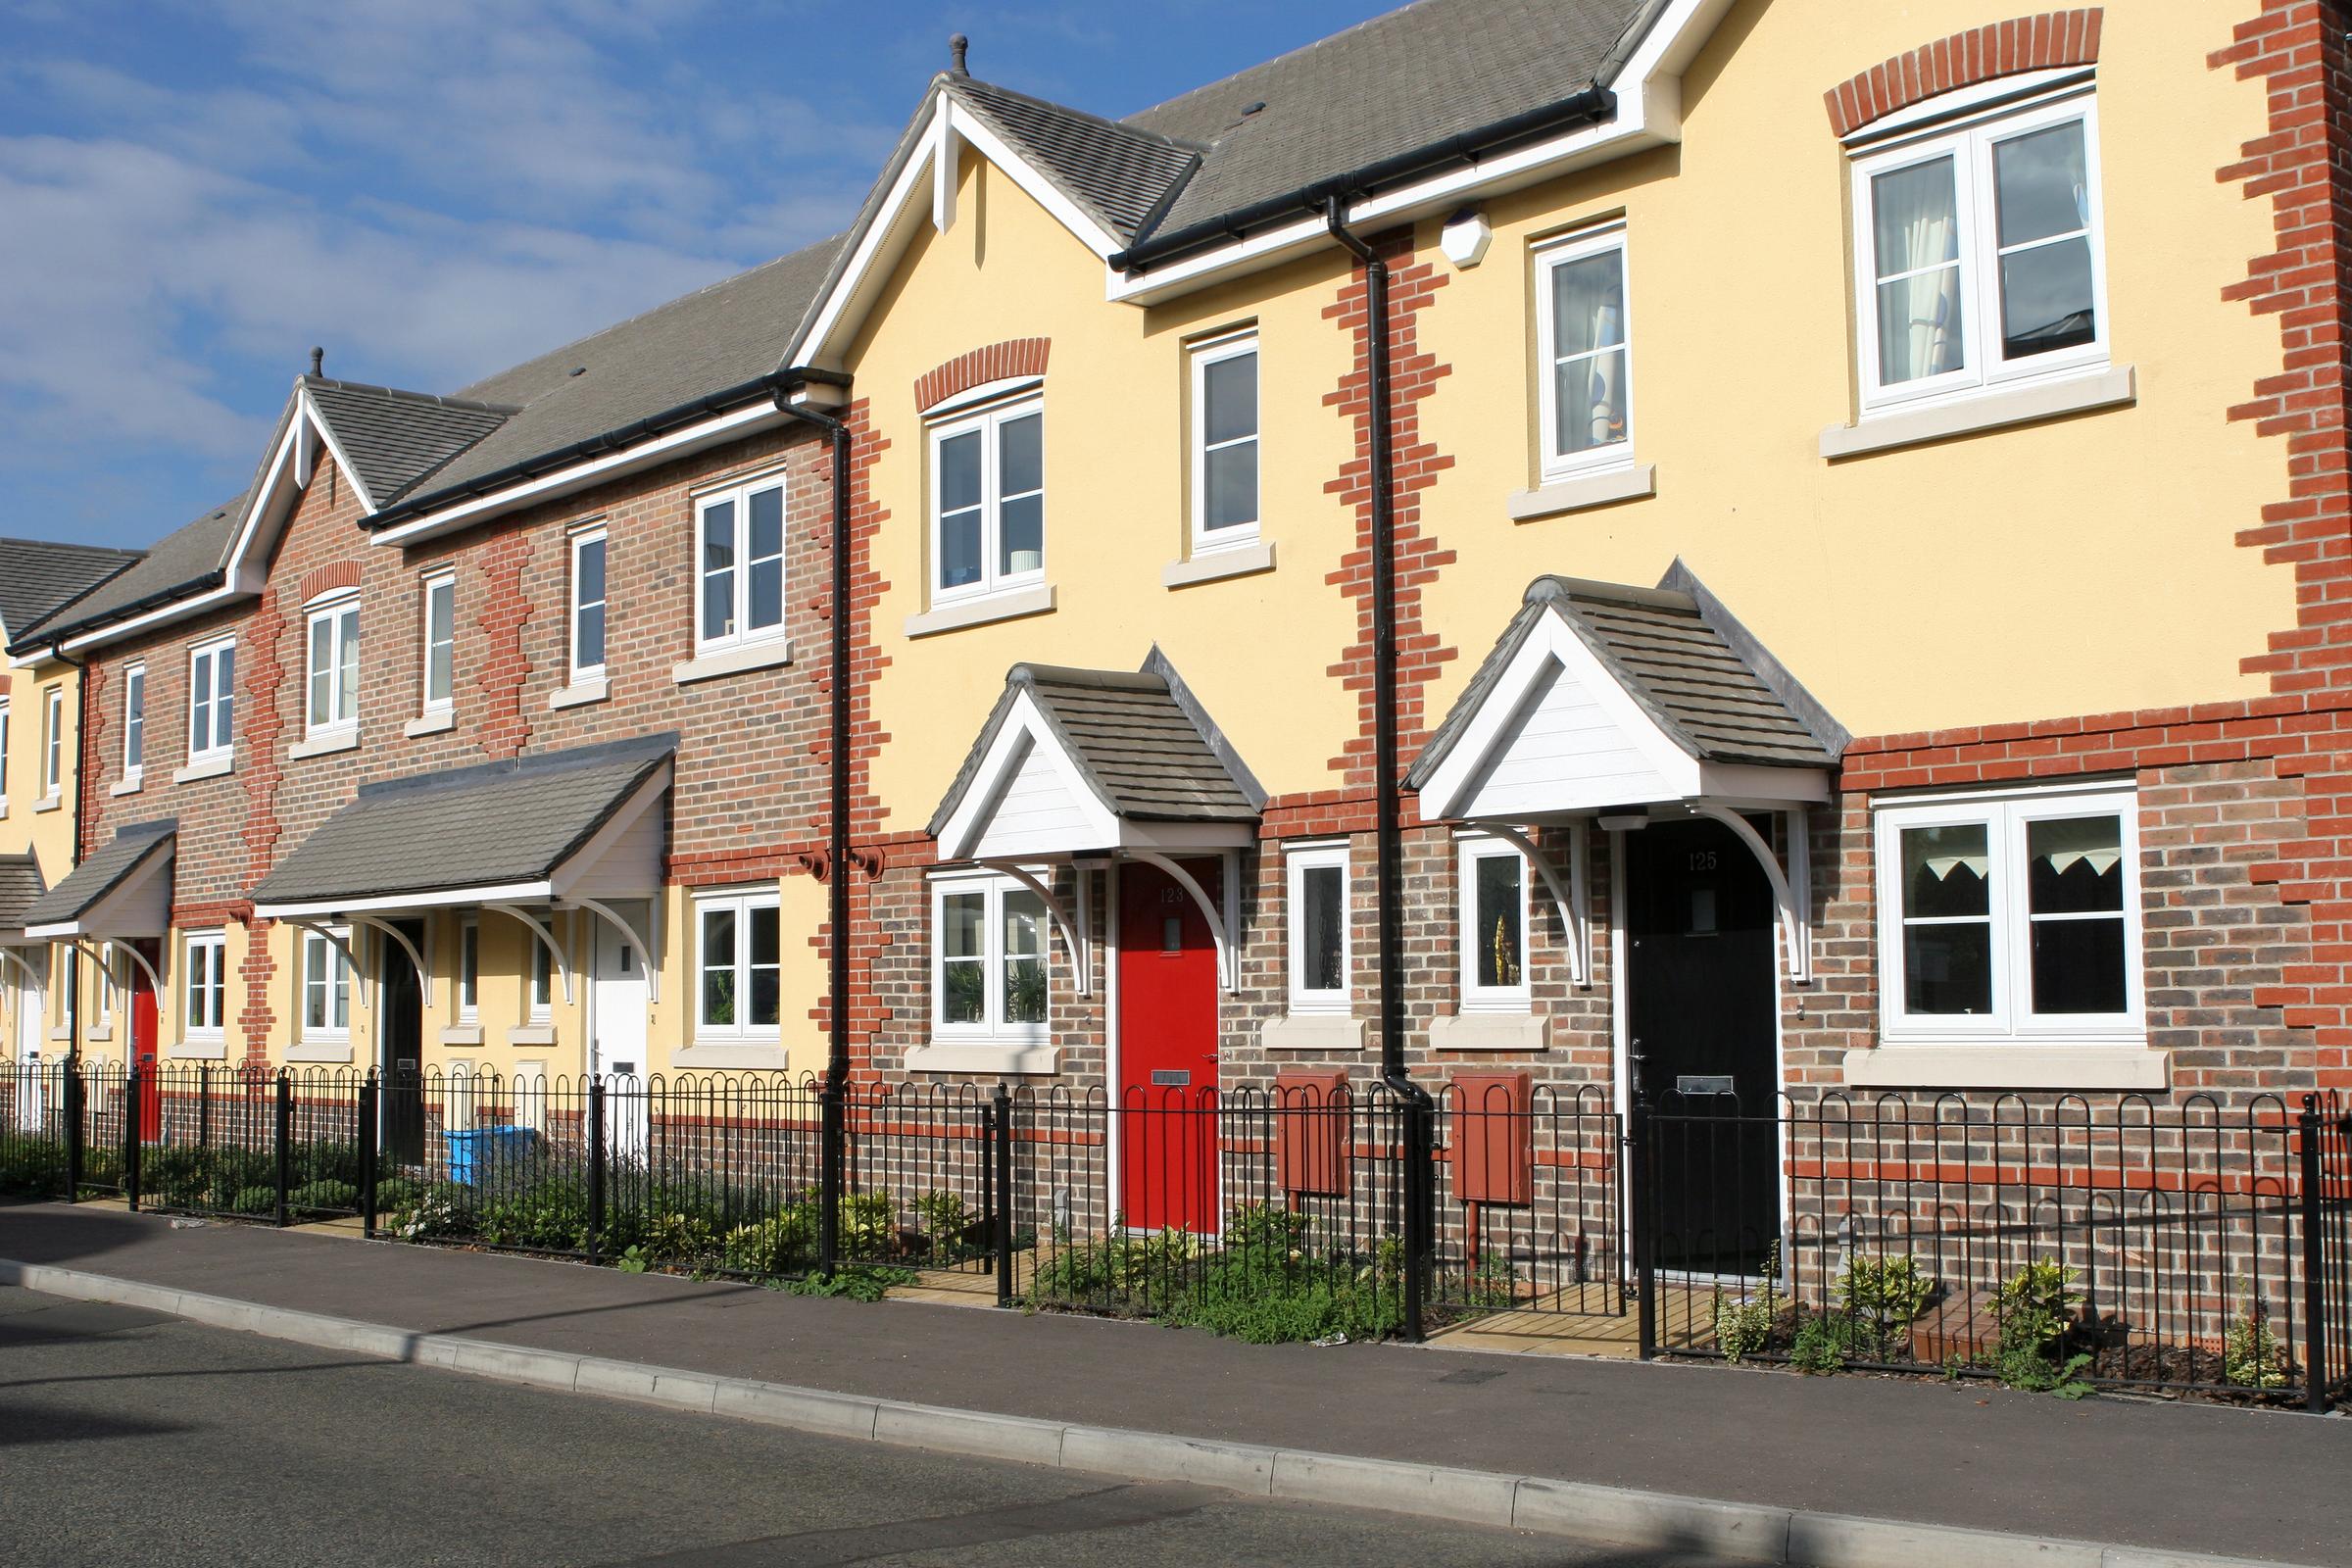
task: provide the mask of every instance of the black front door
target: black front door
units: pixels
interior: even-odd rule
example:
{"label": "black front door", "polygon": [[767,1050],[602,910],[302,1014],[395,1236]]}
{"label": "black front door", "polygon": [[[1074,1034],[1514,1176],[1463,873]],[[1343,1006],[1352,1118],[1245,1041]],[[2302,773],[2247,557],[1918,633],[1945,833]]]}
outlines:
{"label": "black front door", "polygon": [[1780,1229],[1774,901],[1769,880],[1750,849],[1720,821],[1694,819],[1657,823],[1620,836],[1626,847],[1629,1030],[1651,1106],[1651,1151],[1648,1216],[1639,1219],[1657,1239],[1661,1266],[1736,1275],[1756,1270]]}
{"label": "black front door", "polygon": [[[384,938],[375,944],[380,955],[377,992],[383,1149],[387,1157],[404,1165],[421,1165],[424,1155],[424,1122],[421,1074],[422,1002],[416,965],[400,944]],[[426,936],[422,922],[402,921],[397,925],[421,952]]]}

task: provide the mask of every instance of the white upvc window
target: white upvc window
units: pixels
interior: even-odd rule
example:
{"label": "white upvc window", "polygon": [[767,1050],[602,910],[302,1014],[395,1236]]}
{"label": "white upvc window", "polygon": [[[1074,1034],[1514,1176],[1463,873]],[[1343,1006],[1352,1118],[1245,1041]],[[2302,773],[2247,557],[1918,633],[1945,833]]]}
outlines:
{"label": "white upvc window", "polygon": [[54,801],[62,796],[65,718],[64,691],[59,687],[50,687],[44,694],[40,793],[43,801]]}
{"label": "white upvc window", "polygon": [[360,604],[355,591],[310,609],[307,618],[307,678],[306,734],[313,737],[346,732],[356,727],[360,663]]}
{"label": "white upvc window", "polygon": [[1260,531],[1260,437],[1258,341],[1254,331],[1218,338],[1196,346],[1191,355],[1193,540],[1196,552],[1248,544],[1257,539]]}
{"label": "white upvc window", "polygon": [[225,977],[225,936],[220,930],[189,932],[183,940],[182,1023],[185,1038],[219,1038],[224,1034],[226,982]]}
{"label": "white upvc window", "polygon": [[1459,841],[1457,870],[1460,1005],[1464,1011],[1527,1011],[1532,1004],[1527,970],[1528,868],[1520,850],[1504,841],[1471,837]]}
{"label": "white upvc window", "polygon": [[235,644],[232,637],[195,646],[190,655],[189,709],[189,759],[191,763],[227,759],[233,751],[234,721]]}
{"label": "white upvc window", "polygon": [[460,1024],[469,1024],[478,1021],[480,977],[480,924],[474,917],[461,921],[459,936],[459,960],[457,980],[456,1014]]}
{"label": "white upvc window", "polygon": [[142,662],[127,666],[123,673],[123,695],[122,700],[123,733],[122,772],[125,783],[135,782],[142,776],[143,766],[146,667]]}
{"label": "white upvc window", "polygon": [[10,773],[9,757],[11,746],[11,707],[7,698],[0,696],[0,810],[6,809]]}
{"label": "white upvc window", "polygon": [[1544,477],[1558,478],[1632,463],[1632,371],[1625,227],[1618,224],[1552,243],[1536,253],[1540,415]]}
{"label": "white upvc window", "polygon": [[778,894],[773,890],[699,897],[696,902],[697,1040],[774,1042],[780,1040],[780,918]]}
{"label": "white upvc window", "polygon": [[547,1023],[552,1017],[554,964],[547,944],[534,939],[529,943],[530,960],[529,988],[527,998],[527,1020],[532,1023]]}
{"label": "white upvc window", "polygon": [[113,1018],[112,1009],[116,988],[120,980],[120,968],[115,944],[107,942],[100,945],[98,953],[98,974],[95,989],[95,1027],[103,1035],[111,1030]]}
{"label": "white upvc window", "polygon": [[2103,366],[2109,357],[2095,102],[2082,95],[1940,128],[1855,156],[1852,166],[1860,372],[1865,411],[1971,393],[1999,384]]}
{"label": "white upvc window", "polygon": [[456,578],[454,572],[443,570],[422,578],[422,668],[420,712],[427,714],[448,712],[454,705],[454,669]]}
{"label": "white upvc window", "polygon": [[941,603],[1040,584],[1045,576],[1045,504],[1042,399],[1031,395],[933,425],[931,432],[933,600]]}
{"label": "white upvc window", "polygon": [[607,567],[608,534],[603,525],[577,530],[568,537],[570,558],[567,631],[569,680],[575,685],[604,676],[607,653]]}
{"label": "white upvc window", "polygon": [[1296,1013],[1347,1014],[1352,1010],[1351,888],[1347,843],[1295,848],[1286,853],[1289,1012]]}
{"label": "white upvc window", "polygon": [[[778,476],[698,498],[697,544],[698,579],[697,651],[709,652],[781,638],[785,630],[786,498],[784,477]],[[598,564],[598,642],[602,643],[603,558],[600,548]]]}
{"label": "white upvc window", "polygon": [[1004,876],[953,876],[932,884],[932,988],[934,1034],[945,1039],[1034,1040],[1046,1037],[1049,1013],[1048,911],[1044,901],[1032,890]]}
{"label": "white upvc window", "polygon": [[2144,1040],[2136,797],[2130,788],[2055,788],[1881,805],[1875,812],[1884,1034],[1889,1042],[2082,1042]]}
{"label": "white upvc window", "polygon": [[[351,966],[336,944],[318,932],[305,931],[302,937],[301,992],[301,1034],[305,1042],[340,1042],[349,1039],[352,978]],[[349,940],[347,929],[335,928],[334,937],[347,944]]]}

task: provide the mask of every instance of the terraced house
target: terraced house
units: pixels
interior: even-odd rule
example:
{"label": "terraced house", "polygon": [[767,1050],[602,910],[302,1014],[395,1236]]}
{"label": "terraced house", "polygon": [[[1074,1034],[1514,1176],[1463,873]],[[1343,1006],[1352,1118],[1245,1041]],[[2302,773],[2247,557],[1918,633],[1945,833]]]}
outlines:
{"label": "terraced house", "polygon": [[[1182,1112],[1273,1087],[1450,1104],[1441,1206],[1577,1278],[1619,1251],[1625,1195],[1582,1193],[1639,1096],[1695,1117],[1857,1105],[1904,1138],[1976,1117],[2032,1168],[2041,1134],[2127,1117],[2254,1117],[2352,1082],[2341,782],[2345,539],[2342,15],[2309,0],[2164,0],[2016,15],[1975,0],[1427,0],[1116,122],[981,79],[957,43],[848,233],[444,398],[303,375],[250,491],[11,642],[18,659],[84,662],[80,865],[26,911],[30,937],[136,945],[162,993],[161,1055],[518,1072],[847,1072],[855,1082],[986,1086]],[[1804,1143],[1787,1121],[1657,1188],[1693,1269],[1753,1269],[1771,1241],[1821,1229],[1843,1159],[1775,1175]],[[1140,1224],[1213,1231],[1236,1187],[1211,1122],[1112,1153],[1099,1205]],[[1341,1196],[1310,1151],[1283,1144],[1281,1198]]]}

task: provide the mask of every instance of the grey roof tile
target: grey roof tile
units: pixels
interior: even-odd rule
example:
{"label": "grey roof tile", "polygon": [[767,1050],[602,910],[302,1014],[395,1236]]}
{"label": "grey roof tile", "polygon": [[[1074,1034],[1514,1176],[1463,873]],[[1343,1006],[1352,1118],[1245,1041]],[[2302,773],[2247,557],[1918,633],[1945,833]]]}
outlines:
{"label": "grey roof tile", "polygon": [[175,844],[176,818],[165,818],[120,827],[114,839],[90,854],[55,886],[32,900],[22,912],[25,927],[77,921],[109,894],[122,885],[156,854],[172,854]]}
{"label": "grey roof tile", "polygon": [[7,627],[11,649],[18,649],[119,616],[147,602],[175,598],[215,584],[245,504],[242,495],[215,509],[158,541],[138,560],[92,590],[21,630],[13,622]]}
{"label": "grey roof tile", "polygon": [[946,75],[940,78],[954,97],[983,120],[1105,228],[1126,243],[1135,239],[1154,211],[1199,163],[1200,148],[1167,136],[1112,122],[966,76]]}
{"label": "grey roof tile", "polygon": [[252,892],[257,905],[305,905],[546,880],[672,755],[674,734],[622,743],[532,756],[366,786],[287,856]]}
{"label": "grey roof tile", "polygon": [[46,884],[36,858],[28,854],[0,856],[0,943],[13,942],[23,934],[24,910],[46,891]]}
{"label": "grey roof tile", "polygon": [[497,428],[517,410],[511,407],[306,375],[303,379],[314,404],[376,507],[386,506]]}
{"label": "grey roof tile", "polygon": [[141,552],[64,543],[0,538],[0,643],[16,636],[138,563]]}

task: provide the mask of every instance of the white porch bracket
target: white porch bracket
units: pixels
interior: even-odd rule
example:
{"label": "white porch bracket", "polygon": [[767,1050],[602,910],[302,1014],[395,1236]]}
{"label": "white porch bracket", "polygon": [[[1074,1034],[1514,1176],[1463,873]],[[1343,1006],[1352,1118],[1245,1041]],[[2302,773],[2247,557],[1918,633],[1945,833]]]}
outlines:
{"label": "white porch bracket", "polygon": [[432,972],[427,953],[421,951],[396,924],[372,915],[361,914],[347,914],[343,917],[350,926],[374,930],[406,952],[417,976],[420,1000],[429,1012],[431,1003]]}
{"label": "white porch bracket", "polygon": [[1722,822],[1746,844],[1766,873],[1772,887],[1783,927],[1788,977],[1793,985],[1809,985],[1812,979],[1810,961],[1811,931],[1809,885],[1808,810],[1798,806],[1784,809],[1788,827],[1788,863],[1786,870],[1768,843],[1740,812],[1728,807],[1693,803],[1690,808],[1695,813]]}
{"label": "white porch bracket", "polygon": [[[1228,934],[1227,924],[1214,901],[1210,899],[1195,878],[1173,860],[1154,851],[1130,847],[1122,852],[1127,857],[1156,866],[1186,890],[1208,923],[1218,956],[1220,976],[1225,990],[1230,994],[1240,991],[1238,956]],[[1234,883],[1233,857],[1227,856],[1225,883],[1230,890]]]}
{"label": "white porch bracket", "polygon": [[[1071,966],[1077,995],[1091,996],[1091,952],[1081,924],[1074,923],[1047,883],[1019,865],[1008,861],[984,859],[974,862],[1015,881],[1036,895],[1043,901],[1062,938]],[[1083,890],[1085,873],[1081,872],[1080,886]]]}
{"label": "white porch bracket", "polygon": [[[320,937],[339,953],[348,966],[363,1002],[370,997],[368,976],[348,940],[314,918],[285,916],[280,922],[298,930]],[[300,962],[298,954],[297,972],[300,979]],[[429,1005],[429,996],[424,999]]]}
{"label": "white porch bracket", "polygon": [[[110,964],[98,949],[92,946],[90,937],[66,938],[67,945],[89,958],[98,972],[110,998],[109,1008],[120,1005],[125,998],[125,990],[116,977]],[[138,950],[127,941],[117,939],[101,939],[110,942],[117,951],[127,954],[150,980],[152,991],[160,1005],[164,988],[158,971]]]}
{"label": "white porch bracket", "polygon": [[14,965],[27,986],[46,990],[46,980],[32,968],[14,946],[0,946],[0,959]]}
{"label": "white porch bracket", "polygon": [[1544,883],[1555,903],[1567,936],[1571,978],[1578,987],[1590,989],[1592,984],[1588,888],[1586,825],[1580,818],[1568,823],[1570,861],[1564,886],[1560,871],[1523,829],[1503,822],[1479,821],[1477,827],[1515,846]]}
{"label": "white porch bracket", "polygon": [[[579,907],[587,909],[610,925],[618,934],[631,943],[644,957],[649,1004],[659,1004],[660,999],[661,956],[645,934],[638,931],[616,911],[602,902],[591,898],[575,895],[569,902]],[[660,929],[658,915],[652,928],[657,934]]]}
{"label": "white porch bracket", "polygon": [[562,982],[564,1003],[568,1005],[575,1002],[573,968],[554,937],[550,926],[519,907],[502,903],[485,903],[482,907],[508,916],[523,925],[545,949]]}

